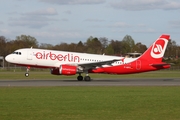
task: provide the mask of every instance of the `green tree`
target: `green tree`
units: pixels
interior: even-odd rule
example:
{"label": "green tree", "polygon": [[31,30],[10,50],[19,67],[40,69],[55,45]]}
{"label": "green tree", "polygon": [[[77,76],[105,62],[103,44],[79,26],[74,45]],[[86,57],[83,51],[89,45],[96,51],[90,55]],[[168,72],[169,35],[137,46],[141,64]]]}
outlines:
{"label": "green tree", "polygon": [[169,40],[165,54],[165,57],[173,58],[177,58],[176,57],[178,53],[177,54],[178,50],[178,47],[175,41],[173,40]]}
{"label": "green tree", "polygon": [[102,48],[101,52],[104,53],[107,46],[108,46],[108,41],[109,43],[108,38],[104,37],[100,37],[102,38],[99,38],[100,43],[101,41]]}
{"label": "green tree", "polygon": [[102,46],[100,40],[99,42],[98,38],[95,37],[94,39],[92,36],[88,38],[85,44],[86,46],[87,53],[101,54],[102,50]]}
{"label": "green tree", "polygon": [[39,47],[39,48],[44,49],[54,49],[54,46],[52,44],[42,43],[41,43]]}
{"label": "green tree", "polygon": [[55,50],[68,51],[68,44],[66,43],[61,43],[59,44],[54,46],[54,48]]}
{"label": "green tree", "polygon": [[37,48],[38,47],[38,43],[35,37],[34,37],[27,35],[20,35],[22,36],[18,36],[16,37],[16,41],[17,41],[21,43],[23,47],[33,47]]}
{"label": "green tree", "polygon": [[105,54],[110,55],[114,55],[114,50],[112,46],[112,44],[110,44],[106,47],[105,52]]}
{"label": "green tree", "polygon": [[84,49],[85,47],[83,43],[81,42],[83,41],[79,41],[76,47],[76,52],[85,52]]}
{"label": "green tree", "polygon": [[68,46],[68,51],[70,51],[75,52],[77,48],[77,44],[73,43],[70,43]]}
{"label": "green tree", "polygon": [[4,36],[0,36],[0,56],[4,56],[4,58],[7,53],[6,48],[6,44],[7,40]]}
{"label": "green tree", "polygon": [[123,53],[134,52],[135,43],[133,39],[130,35],[127,35],[123,38],[122,43],[123,49]]}
{"label": "green tree", "polygon": [[146,45],[145,45],[140,42],[136,43],[134,48],[134,52],[140,53],[144,53],[147,49]]}
{"label": "green tree", "polygon": [[[112,46],[113,51],[113,55],[121,55],[122,53],[122,41],[115,40],[111,40],[110,43],[110,49]],[[109,48],[108,47],[108,49],[109,49]]]}

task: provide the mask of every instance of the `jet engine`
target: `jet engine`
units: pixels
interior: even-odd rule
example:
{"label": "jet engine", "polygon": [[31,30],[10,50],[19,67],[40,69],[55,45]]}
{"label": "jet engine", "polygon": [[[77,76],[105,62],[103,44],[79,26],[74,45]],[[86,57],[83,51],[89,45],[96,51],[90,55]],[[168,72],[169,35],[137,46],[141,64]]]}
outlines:
{"label": "jet engine", "polygon": [[51,69],[51,74],[56,75],[75,75],[77,72],[77,66],[67,65],[60,65],[60,67],[59,68],[55,68]]}

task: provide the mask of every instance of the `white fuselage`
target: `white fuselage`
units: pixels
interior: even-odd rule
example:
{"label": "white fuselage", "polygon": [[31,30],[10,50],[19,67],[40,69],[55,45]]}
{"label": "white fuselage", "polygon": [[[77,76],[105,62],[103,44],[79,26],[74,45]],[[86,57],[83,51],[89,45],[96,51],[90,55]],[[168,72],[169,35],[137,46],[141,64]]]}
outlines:
{"label": "white fuselage", "polygon": [[[83,64],[88,64],[105,61],[116,59],[114,60],[120,60],[111,64],[111,66],[121,65],[127,63],[131,62],[137,59],[138,58],[127,58],[115,56],[101,55],[91,54],[83,53],[71,52],[59,51],[51,50],[28,48],[24,48],[26,49],[20,49],[11,54],[6,57],[6,60],[12,63],[23,65],[38,66],[42,66],[50,68],[53,67],[58,67],[63,64],[75,65],[77,66]],[[110,66],[105,64],[104,64],[103,67]]]}

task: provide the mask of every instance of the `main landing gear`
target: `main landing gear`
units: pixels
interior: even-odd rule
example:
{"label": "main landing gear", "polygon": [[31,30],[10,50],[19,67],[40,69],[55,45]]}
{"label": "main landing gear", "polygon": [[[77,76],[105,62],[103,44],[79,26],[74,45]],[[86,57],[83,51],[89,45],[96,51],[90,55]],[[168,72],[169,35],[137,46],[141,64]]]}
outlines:
{"label": "main landing gear", "polygon": [[30,67],[28,65],[25,75],[25,77],[29,77],[29,73]]}
{"label": "main landing gear", "polygon": [[[91,81],[91,79],[89,75],[88,76],[88,72],[84,78],[84,81]],[[83,81],[83,77],[80,72],[79,75],[77,78],[78,81]]]}

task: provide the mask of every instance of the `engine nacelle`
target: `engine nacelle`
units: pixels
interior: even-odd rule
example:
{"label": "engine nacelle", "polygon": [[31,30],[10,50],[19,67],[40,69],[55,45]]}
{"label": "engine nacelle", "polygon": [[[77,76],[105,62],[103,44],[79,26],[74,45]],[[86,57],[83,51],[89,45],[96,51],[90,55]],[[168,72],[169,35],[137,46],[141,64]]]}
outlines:
{"label": "engine nacelle", "polygon": [[51,74],[58,75],[75,75],[77,72],[77,66],[65,65],[60,65],[60,67],[59,68],[55,68],[51,69]]}

